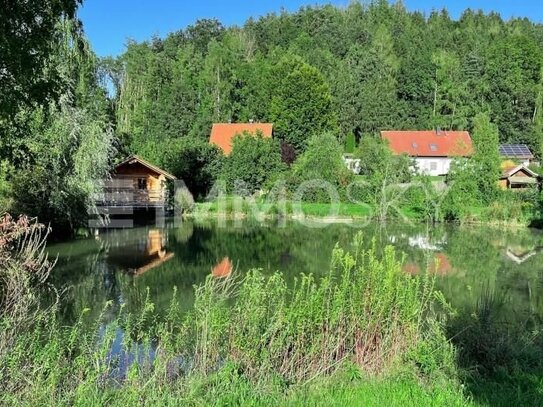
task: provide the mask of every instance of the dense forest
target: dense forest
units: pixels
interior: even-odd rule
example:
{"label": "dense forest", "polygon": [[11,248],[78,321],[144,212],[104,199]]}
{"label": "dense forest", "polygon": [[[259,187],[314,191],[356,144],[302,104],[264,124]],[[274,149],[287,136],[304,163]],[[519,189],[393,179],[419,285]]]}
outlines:
{"label": "dense forest", "polygon": [[305,138],[324,129],[335,131],[341,140],[353,132],[357,139],[384,129],[423,129],[434,128],[472,130],[472,119],[477,113],[488,112],[492,122],[498,125],[501,141],[526,143],[540,156],[543,152],[543,26],[524,19],[505,21],[497,14],[486,15],[480,11],[466,10],[457,22],[445,10],[433,12],[429,15],[409,11],[399,2],[393,5],[382,0],[366,5],[355,1],[345,8],[330,6],[304,8],[293,14],[285,12],[248,20],[243,27],[224,27],[218,20],[202,20],[163,39],[154,38],[142,43],[129,42],[126,52],[116,59],[103,61],[115,89],[115,114],[118,134],[129,149],[152,156],[156,147],[166,140],[187,137],[207,139],[212,122],[245,122],[251,120],[275,123],[275,134],[300,149]]}
{"label": "dense forest", "polygon": [[[373,147],[363,141],[383,129],[477,129],[477,115],[482,129],[497,130],[497,138],[487,149],[493,150],[496,141],[528,144],[536,155],[543,157],[543,26],[526,19],[503,20],[498,14],[467,10],[456,21],[444,10],[426,14],[408,11],[400,1],[352,2],[348,7],[305,7],[294,13],[282,12],[248,20],[243,26],[224,27],[218,20],[200,20],[176,33],[139,43],[130,40],[122,56],[97,58],[76,15],[80,0],[14,3],[2,11],[0,78],[0,209],[36,216],[62,230],[73,230],[82,225],[98,181],[106,175],[113,162],[134,152],[186,180],[195,196],[205,195],[218,175],[233,176],[246,173],[245,167],[259,170],[262,177],[251,189],[258,191],[267,180],[270,164],[278,173],[284,170],[276,152],[246,140],[225,164],[218,150],[207,144],[212,122],[273,122],[276,140],[272,149],[281,149],[281,159],[289,165],[312,144],[316,153],[294,162],[291,182],[302,182],[308,170],[342,146],[362,145],[370,162],[376,162]],[[339,183],[346,175],[334,170],[333,178]],[[497,174],[494,162],[487,183]],[[338,156],[329,166],[342,167]],[[318,135],[326,135],[321,141],[308,141]]]}

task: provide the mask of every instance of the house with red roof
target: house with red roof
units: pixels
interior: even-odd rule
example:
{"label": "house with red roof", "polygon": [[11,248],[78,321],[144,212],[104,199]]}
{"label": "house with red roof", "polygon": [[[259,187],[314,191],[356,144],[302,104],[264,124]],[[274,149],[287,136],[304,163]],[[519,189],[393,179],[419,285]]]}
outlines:
{"label": "house with red roof", "polygon": [[235,136],[245,134],[249,134],[255,136],[260,132],[264,138],[271,138],[273,133],[273,124],[269,123],[215,123],[212,127],[210,138],[210,143],[219,147],[225,155],[229,155],[232,150],[232,143]]}
{"label": "house with red roof", "polygon": [[449,174],[451,164],[454,158],[462,157],[467,158],[471,157],[473,153],[473,147],[471,138],[468,132],[464,131],[448,131],[439,130],[421,131],[381,131],[381,137],[388,142],[390,148],[395,155],[399,155],[406,154],[416,162],[419,172],[433,176],[440,176]]}

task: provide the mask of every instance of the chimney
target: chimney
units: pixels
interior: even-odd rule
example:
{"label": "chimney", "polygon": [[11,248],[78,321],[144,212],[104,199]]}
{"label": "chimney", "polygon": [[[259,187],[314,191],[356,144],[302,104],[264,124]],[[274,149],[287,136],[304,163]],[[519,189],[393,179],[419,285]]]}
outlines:
{"label": "chimney", "polygon": [[441,134],[441,127],[437,127],[436,132],[437,136],[440,136]]}
{"label": "chimney", "polygon": [[253,124],[254,123],[254,119],[251,118],[249,121],[250,124]]}

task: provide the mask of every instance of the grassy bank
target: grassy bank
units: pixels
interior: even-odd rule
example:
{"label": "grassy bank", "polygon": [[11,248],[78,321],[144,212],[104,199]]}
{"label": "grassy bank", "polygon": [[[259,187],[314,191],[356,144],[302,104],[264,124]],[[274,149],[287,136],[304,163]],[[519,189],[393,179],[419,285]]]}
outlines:
{"label": "grassy bank", "polygon": [[[377,208],[369,204],[351,203],[342,202],[337,204],[303,202],[295,203],[288,201],[281,203],[268,203],[259,199],[246,199],[239,197],[228,196],[219,201],[196,203],[193,209],[185,215],[196,218],[213,218],[222,216],[228,218],[245,218],[270,219],[282,217],[291,218],[305,217],[310,218],[349,220],[365,220],[378,219],[381,211]],[[515,207],[515,211],[498,203],[485,207],[475,206],[469,207],[464,211],[459,219],[449,221],[454,223],[520,227],[534,226],[538,223],[533,220],[537,217],[531,207]],[[386,218],[391,219],[399,219],[420,222],[432,220],[434,222],[447,222],[443,219],[436,219],[432,210],[409,204],[388,207]]]}
{"label": "grassy bank", "polygon": [[220,201],[215,201],[200,203],[196,203],[194,209],[189,215],[195,217],[216,216],[223,215],[229,217],[251,217],[272,218],[282,216],[292,217],[302,215],[310,217],[329,217],[333,216],[345,218],[361,219],[368,218],[372,215],[372,210],[371,206],[351,203],[340,203],[336,206],[329,203],[316,203],[302,202],[297,204],[290,201],[278,204],[272,203],[267,203],[260,200],[250,200],[237,197],[227,197]]}

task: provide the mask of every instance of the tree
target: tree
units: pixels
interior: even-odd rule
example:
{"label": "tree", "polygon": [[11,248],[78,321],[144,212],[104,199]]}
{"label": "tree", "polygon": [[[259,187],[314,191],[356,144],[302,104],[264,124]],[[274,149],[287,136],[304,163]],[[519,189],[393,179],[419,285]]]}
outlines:
{"label": "tree", "polygon": [[38,218],[41,222],[51,223],[55,232],[68,234],[80,227],[87,227],[88,208],[94,206],[94,193],[98,192],[101,181],[107,177],[109,170],[114,141],[111,129],[104,117],[97,117],[82,109],[73,107],[64,100],[59,110],[52,104],[48,111],[36,110],[30,113],[33,125],[32,134],[25,142],[28,153],[26,162],[14,177],[13,186],[14,205],[17,212]]}
{"label": "tree", "polygon": [[282,161],[279,141],[275,139],[265,138],[260,133],[255,136],[246,133],[241,135],[236,136],[233,141],[233,148],[231,154],[226,158],[223,169],[223,178],[226,182],[228,190],[240,193],[247,193],[251,194],[265,187],[266,183],[272,180],[285,170],[286,166]]}
{"label": "tree", "polygon": [[52,96],[58,96],[62,85],[55,65],[51,63],[50,57],[54,52],[62,39],[57,26],[62,19],[74,19],[77,7],[81,4],[81,0],[54,0],[32,1],[7,0],[2,3],[0,15],[0,78],[0,120],[16,113],[17,109],[23,104],[44,103]]}
{"label": "tree", "polygon": [[435,67],[435,81],[433,113],[433,122],[434,128],[453,129],[465,129],[468,123],[465,110],[464,111],[466,99],[468,93],[464,85],[464,81],[461,75],[461,67],[459,59],[453,53],[442,50],[440,50],[433,55],[432,61]]}
{"label": "tree", "polygon": [[313,135],[335,130],[337,126],[336,119],[332,107],[332,100],[329,86],[320,72],[315,68],[305,63],[297,57],[290,56],[282,59],[275,69],[276,84],[272,98],[270,119],[274,124],[277,137],[293,146],[297,153],[303,152],[305,148],[305,142]]}
{"label": "tree", "polygon": [[475,151],[470,164],[474,170],[474,176],[476,180],[481,201],[488,203],[496,196],[497,188],[497,182],[500,176],[499,134],[497,126],[490,121],[490,116],[486,113],[480,113],[473,119],[473,127],[472,138]]}
{"label": "tree", "polygon": [[220,41],[224,34],[225,30],[221,22],[216,19],[200,19],[193,25],[189,25],[183,33],[186,40],[193,44],[197,52],[203,54],[207,53],[209,44],[213,41]]}
{"label": "tree", "polygon": [[[341,145],[333,134],[329,133],[325,133],[320,135],[315,135],[308,140],[306,149],[293,164],[289,178],[289,185],[292,193],[305,182],[316,182],[324,187],[323,181],[331,185],[340,196],[344,196],[345,189],[349,184],[352,179],[353,175],[348,169],[342,159],[343,149]],[[318,187],[313,187],[307,191],[302,198],[307,201],[316,202],[328,202],[331,198],[327,189]]]}
{"label": "tree", "polygon": [[185,137],[185,138],[169,140],[163,147],[160,164],[165,169],[170,172],[185,183],[187,187],[194,197],[199,198],[205,197],[209,193],[215,182],[220,176],[224,158],[219,148],[202,140]]}
{"label": "tree", "polygon": [[360,159],[360,173],[364,178],[364,184],[358,187],[358,199],[366,203],[371,203],[378,212],[378,217],[382,222],[389,216],[391,211],[400,203],[400,199],[406,190],[401,184],[405,184],[411,181],[413,170],[413,161],[406,155],[401,155],[397,156],[393,154],[386,141],[378,137],[367,136],[362,138],[359,146],[355,153],[356,157]]}
{"label": "tree", "polygon": [[360,132],[373,133],[386,128],[392,128],[397,121],[400,103],[397,99],[397,74],[399,67],[399,61],[394,52],[392,38],[386,27],[381,24],[375,34],[371,46],[354,45],[349,51],[346,59],[348,72],[347,83],[343,90],[345,92],[341,97],[343,101],[342,116],[349,125],[349,131],[355,131],[358,127]]}

